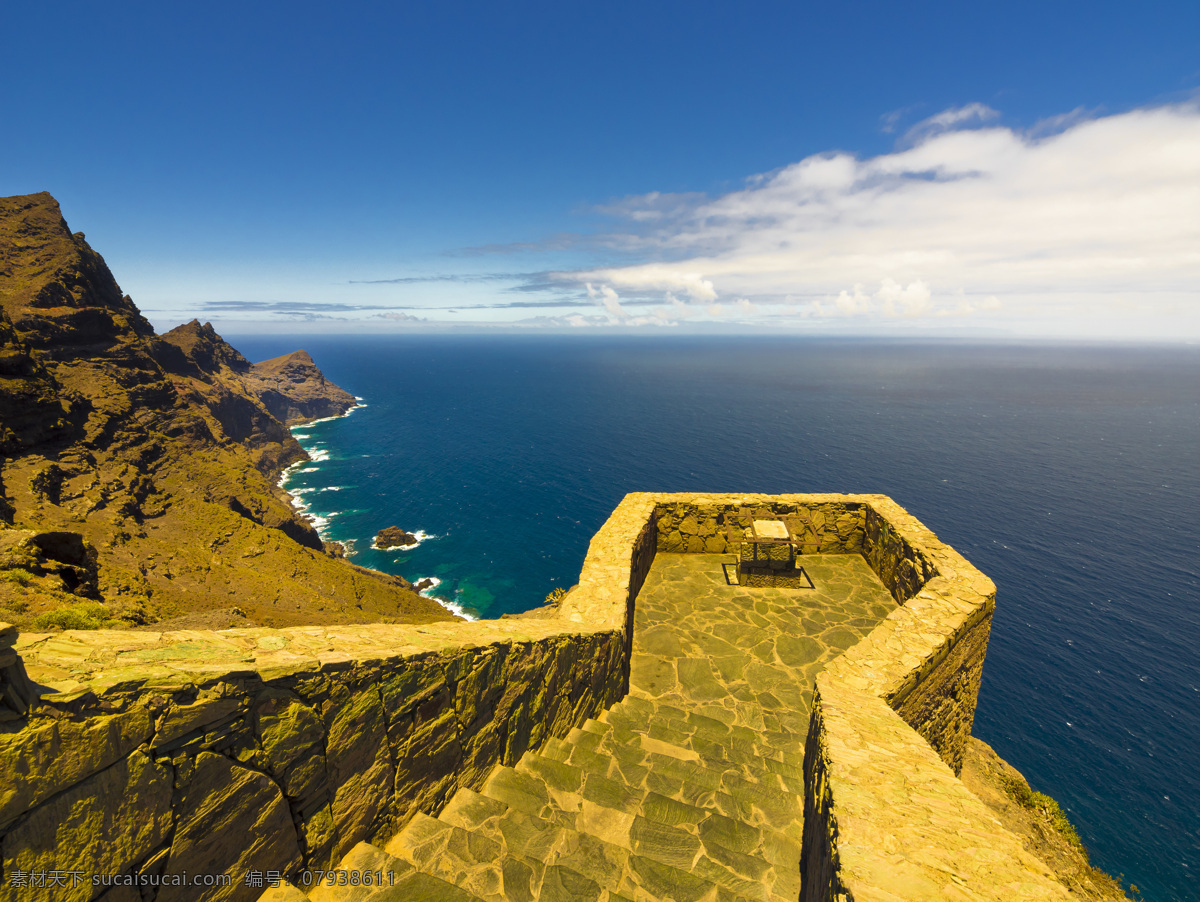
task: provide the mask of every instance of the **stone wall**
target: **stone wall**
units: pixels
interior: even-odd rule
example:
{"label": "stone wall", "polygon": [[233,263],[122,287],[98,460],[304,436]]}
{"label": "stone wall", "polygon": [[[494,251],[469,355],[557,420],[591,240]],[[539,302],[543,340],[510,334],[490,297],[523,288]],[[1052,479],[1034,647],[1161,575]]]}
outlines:
{"label": "stone wall", "polygon": [[[228,889],[164,888],[156,899],[252,899],[258,894],[239,883],[246,872],[326,866],[360,838],[385,839],[416,809],[434,813],[459,786],[476,786],[495,764],[511,762],[550,735],[558,736],[622,696],[627,688],[633,603],[657,550],[731,553],[750,517],[784,518],[806,542],[803,552],[862,553],[901,605],[882,624],[820,673],[805,755],[806,819],[802,866],[805,900],[1066,899],[1066,893],[955,777],[973,716],[995,597],[993,583],[883,495],[628,495],[593,539],[578,583],[553,615],[516,620],[412,626],[385,625],[182,633],[82,632],[18,637],[13,658],[12,630],[0,628],[0,692],[24,678],[8,676],[23,662],[40,699],[0,723],[0,900],[23,896],[7,879],[18,872],[231,874],[236,880]],[[54,898],[89,900],[100,895],[89,883],[64,890]],[[139,896],[112,891],[105,902],[137,902]]]}
{"label": "stone wall", "polygon": [[994,584],[891,500],[876,495],[866,506],[864,556],[901,605],[864,639],[829,664],[819,675],[805,754],[806,808],[802,866],[804,902],[842,902],[846,900],[1066,900],[1068,894],[957,778],[972,723],[995,600]]}
{"label": "stone wall", "polygon": [[783,519],[804,543],[800,553],[861,553],[900,606],[865,639],[829,664],[819,677],[805,753],[806,805],[802,868],[804,900],[842,901],[1067,899],[1067,892],[957,779],[973,720],[995,600],[993,583],[889,498],[876,495],[676,495],[639,496],[652,505],[659,551],[734,554],[750,518]]}
{"label": "stone wall", "polygon": [[799,549],[801,553],[859,553],[863,551],[866,537],[867,496],[823,495],[717,495],[680,494],[653,496],[660,499],[656,511],[659,551],[683,553],[736,553],[743,533],[753,519],[781,519],[788,522],[793,534],[805,543]]}
{"label": "stone wall", "polygon": [[[231,875],[230,887],[161,887],[156,899],[254,899],[261,891],[242,884],[249,870],[295,873],[299,868],[326,868],[361,839],[386,840],[416,809],[434,814],[459,786],[477,787],[496,764],[512,764],[527,750],[601,712],[627,691],[630,609],[655,553],[653,506],[637,499],[622,505],[593,540],[579,580],[554,616],[489,622],[180,632],[75,631],[23,636],[0,624],[0,678],[25,664],[40,700],[0,724],[0,901],[28,898],[38,890],[13,886],[10,877],[33,873],[68,884],[55,890],[53,898],[91,900],[105,890],[92,884],[92,875]],[[141,897],[124,889],[108,891],[107,902],[135,902]]]}
{"label": "stone wall", "polygon": [[[902,604],[914,596],[934,574],[935,568],[929,557],[919,548],[913,545],[909,537],[885,517],[877,505],[866,506],[864,520],[866,535],[862,548],[864,557],[897,601]],[[897,505],[891,504],[889,498],[889,504],[896,509],[892,513],[907,516]],[[909,518],[912,524],[924,529],[915,519]]]}
{"label": "stone wall", "polygon": [[[51,638],[24,637],[23,650],[35,675],[72,658],[102,664],[84,688],[48,694],[21,728],[0,735],[0,851],[4,874],[68,869],[91,873],[246,873],[252,867],[290,873],[300,867],[325,868],[361,839],[388,837],[414,810],[436,811],[459,785],[477,786],[497,763],[514,763],[527,748],[564,733],[622,696],[624,636],[612,630],[551,631],[541,624],[500,622],[481,629],[463,623],[457,645],[417,649],[405,627],[366,626],[304,630],[244,630],[193,636],[119,633],[65,634]],[[200,666],[176,679],[156,665],[178,666],[182,655],[191,655]],[[20,892],[5,883],[0,898],[19,898]],[[90,886],[68,898],[91,899]],[[276,667],[280,652],[292,658],[284,668]],[[245,664],[231,668],[229,660],[240,655]]]}

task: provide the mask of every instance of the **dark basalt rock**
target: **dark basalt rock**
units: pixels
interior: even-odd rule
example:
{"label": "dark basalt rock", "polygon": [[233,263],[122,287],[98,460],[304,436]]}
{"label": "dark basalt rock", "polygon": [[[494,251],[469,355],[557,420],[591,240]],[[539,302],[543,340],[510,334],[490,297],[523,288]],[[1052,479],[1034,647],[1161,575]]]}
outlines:
{"label": "dark basalt rock", "polygon": [[375,538],[376,547],[383,550],[413,546],[419,543],[416,536],[396,526],[391,526],[380,531]]}

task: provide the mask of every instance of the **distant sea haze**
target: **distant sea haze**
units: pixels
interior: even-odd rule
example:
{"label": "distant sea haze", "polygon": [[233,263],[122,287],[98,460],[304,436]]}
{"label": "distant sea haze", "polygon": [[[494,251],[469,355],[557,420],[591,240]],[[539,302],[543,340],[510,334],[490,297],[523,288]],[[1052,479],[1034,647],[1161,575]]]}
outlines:
{"label": "distant sea haze", "polygon": [[[628,491],[878,492],[891,496],[996,581],[999,596],[974,732],[1066,808],[1098,866],[1136,885],[1146,900],[1200,900],[1200,576],[1200,349],[934,344],[760,338],[459,336],[320,339],[254,336],[232,340],[252,361],[304,346],[329,378],[366,401],[353,415],[297,429],[315,461],[293,470],[288,483],[327,537],[351,545],[354,562],[415,579],[436,577],[435,594],[479,617],[536,607],[552,589],[572,586],[593,534]],[[426,537],[414,550],[372,549],[374,534],[392,524]]]}

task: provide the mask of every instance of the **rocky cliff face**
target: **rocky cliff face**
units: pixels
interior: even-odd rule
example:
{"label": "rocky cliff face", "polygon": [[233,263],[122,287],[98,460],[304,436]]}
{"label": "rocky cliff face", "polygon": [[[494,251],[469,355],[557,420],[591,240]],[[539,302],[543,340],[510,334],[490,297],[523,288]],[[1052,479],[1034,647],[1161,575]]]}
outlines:
{"label": "rocky cliff face", "polygon": [[341,415],[356,405],[354,396],[326,380],[307,352],[300,350],[290,354],[252,365],[244,377],[247,385],[251,386],[271,414],[289,426],[319,418]]}
{"label": "rocky cliff face", "polygon": [[219,627],[250,622],[269,625],[388,619],[444,619],[443,609],[413,593],[405,581],[359,568],[327,554],[311,525],[297,517],[275,482],[282,467],[306,456],[285,427],[287,422],[340,413],[354,405],[354,398],[325,380],[304,351],[255,366],[198,320],[158,337],[81,233],[71,234],[54,198],[44,193],[0,199],[0,585],[0,619],[25,625],[41,614],[92,599],[92,619],[126,625],[182,618],[187,625]]}

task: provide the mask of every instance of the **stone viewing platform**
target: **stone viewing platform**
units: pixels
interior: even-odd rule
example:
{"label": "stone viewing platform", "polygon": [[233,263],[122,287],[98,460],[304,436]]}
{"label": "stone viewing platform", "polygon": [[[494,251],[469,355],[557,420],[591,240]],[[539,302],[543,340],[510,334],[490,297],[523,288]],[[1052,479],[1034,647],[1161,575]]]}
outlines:
{"label": "stone viewing platform", "polygon": [[437,819],[419,818],[378,853],[376,867],[386,870],[414,866],[485,899],[531,898],[525,888],[555,880],[567,899],[792,900],[799,898],[804,789],[802,761],[814,680],[823,664],[863,637],[897,605],[881,582],[858,555],[815,555],[805,561],[818,590],[747,588],[726,583],[728,555],[659,553],[638,596],[629,695],[598,718],[491,775],[479,793],[463,789]]}
{"label": "stone viewing platform", "polygon": [[[152,634],[84,632],[17,636],[8,677],[35,690],[29,708],[0,726],[0,771],[23,779],[0,786],[0,851],[4,874],[61,866],[155,878],[214,871],[234,875],[233,884],[196,894],[163,885],[154,902],[185,898],[265,900],[706,900],[1066,900],[1069,894],[957,779],[975,708],[995,596],[991,582],[888,498],[872,495],[636,495],[628,496],[593,540],[576,588],[546,615],[490,622]],[[787,522],[811,587],[737,584],[740,541],[752,519]],[[356,876],[359,885],[314,886],[314,874],[334,866]],[[271,871],[287,879],[271,889],[260,878]],[[99,898],[90,886],[62,898]],[[22,898],[5,884],[0,899]]]}
{"label": "stone viewing platform", "polygon": [[816,588],[757,588],[726,584],[728,555],[659,553],[637,601],[630,694],[735,727],[788,733],[798,738],[797,758],[802,757],[816,676],[825,663],[861,640],[898,605],[864,560],[858,555],[810,555],[803,562]]}

